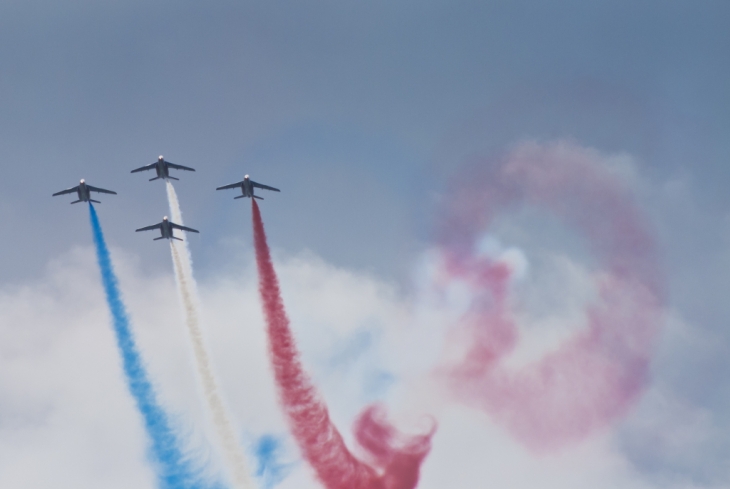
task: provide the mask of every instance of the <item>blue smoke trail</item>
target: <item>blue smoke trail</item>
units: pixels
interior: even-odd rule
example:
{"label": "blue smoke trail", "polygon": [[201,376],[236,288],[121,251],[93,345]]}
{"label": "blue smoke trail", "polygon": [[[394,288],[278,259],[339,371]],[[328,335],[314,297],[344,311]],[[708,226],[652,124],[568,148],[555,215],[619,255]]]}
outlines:
{"label": "blue smoke trail", "polygon": [[91,223],[98,261],[108,304],[113,320],[113,325],[123,362],[123,367],[130,391],[144,420],[145,427],[151,441],[150,454],[156,466],[159,486],[162,489],[220,489],[218,484],[212,485],[201,480],[200,471],[193,468],[190,462],[182,453],[179,441],[170,424],[168,416],[159,404],[136,345],[126,308],[122,300],[117,278],[114,272],[109,251],[106,245],[97,214],[93,205],[89,204]]}
{"label": "blue smoke trail", "polygon": [[256,442],[253,448],[255,454],[258,461],[256,475],[260,480],[264,489],[272,489],[283,481],[290,473],[293,468],[294,464],[290,463],[282,463],[280,460],[283,447],[283,440],[273,435],[267,434],[263,434]]}

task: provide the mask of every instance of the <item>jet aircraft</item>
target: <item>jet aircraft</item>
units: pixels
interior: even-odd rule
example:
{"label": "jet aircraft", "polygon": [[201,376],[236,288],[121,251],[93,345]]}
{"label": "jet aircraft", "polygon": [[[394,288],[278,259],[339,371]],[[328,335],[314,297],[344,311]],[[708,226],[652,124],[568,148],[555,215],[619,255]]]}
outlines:
{"label": "jet aircraft", "polygon": [[193,168],[175,164],[165,160],[161,154],[157,161],[131,171],[132,173],[155,169],[158,176],[149,180],[152,181],[162,178],[163,179],[167,179],[180,180],[169,175],[169,169],[171,168],[180,170],[195,171]]}
{"label": "jet aircraft", "polygon": [[79,185],[53,194],[55,196],[77,192],[78,200],[71,202],[71,204],[82,202],[89,202],[100,203],[100,201],[91,199],[90,192],[94,192],[112,194],[116,195],[117,193],[113,191],[99,188],[86,184],[84,179],[81,179]]}
{"label": "jet aircraft", "polygon": [[249,175],[245,175],[244,179],[243,181],[219,187],[216,190],[230,189],[240,187],[242,192],[242,195],[233,198],[236,199],[247,197],[255,198],[263,200],[263,198],[256,195],[254,195],[254,188],[257,188],[280,192],[280,190],[266,185],[260,184],[249,179]]}
{"label": "jet aircraft", "polygon": [[199,231],[188,227],[179,225],[169,221],[167,216],[163,217],[163,221],[157,224],[137,229],[136,232],[159,229],[161,233],[161,236],[152,240],[169,239],[183,240],[174,236],[173,230],[177,229],[190,232],[199,233]]}

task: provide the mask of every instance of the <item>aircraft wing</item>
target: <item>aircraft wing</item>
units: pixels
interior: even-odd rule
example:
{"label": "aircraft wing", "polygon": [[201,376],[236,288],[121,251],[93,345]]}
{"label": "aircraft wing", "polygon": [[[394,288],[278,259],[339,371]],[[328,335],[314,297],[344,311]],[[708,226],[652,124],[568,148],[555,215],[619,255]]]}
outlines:
{"label": "aircraft wing", "polygon": [[137,229],[136,232],[142,231],[146,231],[150,230],[159,229],[162,227],[162,223],[158,223],[158,224],[145,227]]}
{"label": "aircraft wing", "polygon": [[79,186],[76,186],[71,188],[54,193],[52,196],[56,196],[66,194],[73,193],[78,191]]}
{"label": "aircraft wing", "polygon": [[169,166],[167,167],[169,167],[174,169],[192,171],[195,171],[195,169],[188,167],[171,163],[167,161],[164,162]]}
{"label": "aircraft wing", "polygon": [[102,193],[112,194],[116,195],[117,193],[114,191],[104,189],[95,187],[87,184],[87,188],[91,191]]}
{"label": "aircraft wing", "polygon": [[173,228],[186,231],[191,232],[199,233],[199,231],[191,228],[173,223],[171,223],[171,225]]}
{"label": "aircraft wing", "polygon": [[251,184],[255,187],[259,188],[273,191],[280,192],[280,190],[276,188],[261,184],[257,183],[258,182],[251,181]]}
{"label": "aircraft wing", "polygon": [[133,170],[130,172],[132,173],[149,170],[155,168],[155,167],[157,163],[155,162],[156,163],[152,163]]}
{"label": "aircraft wing", "polygon": [[244,182],[242,181],[235,183],[226,185],[216,188],[216,190],[229,189],[240,187],[241,187]]}

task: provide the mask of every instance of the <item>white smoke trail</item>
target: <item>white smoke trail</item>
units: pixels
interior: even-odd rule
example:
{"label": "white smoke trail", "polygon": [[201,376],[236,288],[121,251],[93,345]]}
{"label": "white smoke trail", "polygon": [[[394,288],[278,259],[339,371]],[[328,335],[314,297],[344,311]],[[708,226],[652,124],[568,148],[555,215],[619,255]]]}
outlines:
{"label": "white smoke trail", "polygon": [[[186,323],[193,347],[196,366],[201,380],[205,397],[212,414],[214,426],[221,440],[225,454],[231,467],[235,486],[239,489],[253,489],[253,485],[250,479],[245,456],[241,449],[219,392],[204,343],[200,322],[197,290],[192,271],[192,260],[186,241],[178,242],[171,240],[171,249],[175,272],[185,313]],[[171,183],[167,180],[166,185],[172,223],[183,225],[181,211],[175,190]]]}

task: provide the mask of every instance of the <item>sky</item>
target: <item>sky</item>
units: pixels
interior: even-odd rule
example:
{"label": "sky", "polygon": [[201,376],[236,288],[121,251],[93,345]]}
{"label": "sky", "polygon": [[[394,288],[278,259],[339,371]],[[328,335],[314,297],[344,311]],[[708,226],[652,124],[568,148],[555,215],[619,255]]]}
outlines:
{"label": "sky", "polygon": [[[729,304],[730,278],[730,138],[729,2],[723,1],[430,1],[310,2],[5,0],[0,9],[0,223],[6,234],[0,259],[0,485],[11,487],[152,487],[153,479],[144,459],[144,435],[123,384],[93,254],[86,210],[52,194],[81,180],[119,193],[100,198],[99,212],[146,359],[166,398],[191,434],[191,442],[215,468],[220,461],[195,390],[167,246],[133,230],[159,221],[168,212],[162,183],[129,172],[158,158],[197,168],[175,183],[187,225],[202,232],[189,238],[215,366],[243,443],[252,448],[261,435],[282,440],[281,458],[287,473],[278,487],[318,487],[287,434],[268,371],[262,317],[256,295],[248,201],[214,189],[248,175],[283,192],[263,194],[262,211],[303,357],[346,436],[357,413],[371,400],[386,401],[397,420],[407,421],[418,407],[427,407],[440,422],[419,488],[542,487],[730,488]],[[442,325],[430,324],[439,316],[423,295],[423,278],[438,237],[440,210],[467,168],[504,157],[523,144],[562,142],[594,152],[599,163],[620,176],[655,241],[666,296],[646,388],[628,413],[589,438],[547,454],[534,454],[483,411],[443,399],[421,381],[436,361]],[[539,213],[537,218],[506,214],[492,229],[501,246],[524,255],[537,285],[581,262],[580,234]],[[554,317],[569,316],[573,301],[552,301]],[[547,252],[563,260],[567,268],[539,267]],[[577,283],[561,280],[567,299],[581,295]],[[424,355],[398,356],[408,345]]]}

